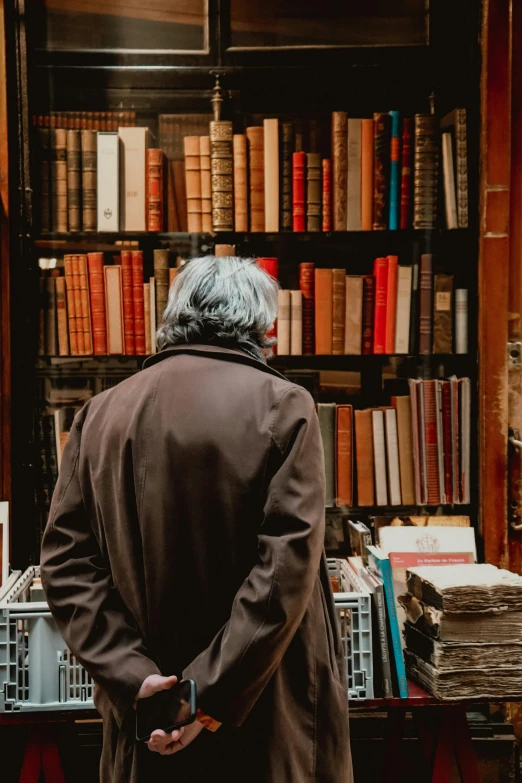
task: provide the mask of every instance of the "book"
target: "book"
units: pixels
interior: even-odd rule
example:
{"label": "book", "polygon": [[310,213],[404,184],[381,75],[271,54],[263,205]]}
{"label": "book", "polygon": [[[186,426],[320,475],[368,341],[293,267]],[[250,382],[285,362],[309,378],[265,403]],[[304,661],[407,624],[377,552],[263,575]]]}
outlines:
{"label": "book", "polygon": [[394,353],[395,349],[397,306],[398,265],[398,256],[388,256],[387,261],[388,273],[386,291],[386,315],[385,338],[385,348],[384,352],[389,355]]}
{"label": "book", "polygon": [[263,124],[264,126],[264,176],[265,198],[265,231],[271,233],[279,231],[279,128],[277,119],[265,119]]}
{"label": "book", "polygon": [[75,309],[77,325],[77,331],[78,351],[79,355],[86,355],[85,345],[84,324],[83,320],[84,316],[81,289],[79,255],[72,255],[71,258],[73,290],[75,305]]}
{"label": "book", "polygon": [[280,163],[279,172],[280,176],[279,187],[279,203],[280,213],[279,222],[280,230],[285,231],[292,231],[292,157],[294,150],[294,128],[292,122],[285,121],[280,124]]}
{"label": "book", "polygon": [[413,211],[413,229],[429,229],[436,227],[437,215],[438,173],[439,161],[439,132],[435,115],[416,114],[414,120],[414,188]]}
{"label": "book", "polygon": [[460,228],[468,228],[468,177],[467,154],[467,133],[466,108],[457,108],[444,117],[441,121],[441,129],[444,131],[449,130],[452,136],[452,140],[454,156],[455,178],[458,226]]}
{"label": "book", "polygon": [[159,232],[163,231],[164,223],[164,170],[165,170],[163,150],[156,148],[149,148],[147,151],[147,191],[146,195],[147,203],[147,230],[150,232]]}
{"label": "book", "polygon": [[83,254],[78,256],[79,289],[81,305],[82,324],[84,355],[91,355],[93,352],[93,347],[92,330],[90,306],[90,297],[88,276],[87,257]]}
{"label": "book", "polygon": [[[81,161],[81,135],[79,130],[67,130],[66,136],[67,158],[67,194],[68,216],[68,228],[70,232],[81,232],[82,224],[81,197],[82,186]],[[47,199],[49,194],[47,191]]]}
{"label": "book", "polygon": [[438,354],[448,354],[452,352],[453,342],[453,276],[445,274],[438,274],[434,276],[434,304],[433,327],[433,353]]}
{"label": "book", "polygon": [[468,351],[468,289],[456,289],[455,294],[455,352],[458,354],[466,354]]}
{"label": "book", "polygon": [[409,351],[412,356],[418,352],[420,326],[419,321],[419,310],[420,306],[419,297],[419,262],[415,259],[412,268],[412,276],[410,318]]}
{"label": "book", "polygon": [[452,143],[452,138],[450,132],[446,132],[442,134],[442,162],[443,172],[444,198],[446,225],[447,229],[454,229],[458,228],[457,204],[456,200],[455,181],[455,174]]}
{"label": "book", "polygon": [[223,244],[219,243],[214,246],[214,255],[217,257],[236,256],[236,246],[229,244]]}
{"label": "book", "polygon": [[368,231],[373,229],[373,176],[374,154],[374,123],[373,119],[363,119],[361,122],[361,226],[362,230]]}
{"label": "book", "polygon": [[144,310],[145,343],[145,351],[146,355],[150,355],[152,353],[151,334],[150,302],[150,283],[143,283]]}
{"label": "book", "polygon": [[405,229],[409,228],[411,223],[412,158],[413,147],[412,142],[412,128],[413,124],[411,118],[404,118],[402,126],[401,157],[400,205],[400,228]]}
{"label": "book", "polygon": [[329,233],[332,229],[332,164],[331,159],[322,159],[322,230]]}
{"label": "book", "polygon": [[358,231],[362,229],[361,206],[361,167],[362,145],[362,120],[350,118],[347,121],[348,135],[347,148],[347,230],[352,231]]}
{"label": "book", "polygon": [[427,501],[428,505],[436,505],[442,502],[440,491],[440,475],[439,452],[437,428],[437,420],[436,387],[437,381],[433,380],[427,380],[422,383],[422,388],[424,412],[424,442],[426,465]]}
{"label": "book", "polygon": [[185,183],[187,198],[188,231],[191,233],[198,233],[202,231],[201,169],[200,144],[200,136],[186,136],[184,140],[185,172]]}
{"label": "book", "polygon": [[363,304],[363,276],[348,275],[345,278],[346,290],[345,335],[344,353],[348,355],[360,355],[362,352],[362,326]]}
{"label": "book", "polygon": [[94,355],[107,355],[108,351],[107,344],[106,307],[104,277],[103,253],[99,252],[90,252],[87,257],[89,280],[91,316],[93,336],[93,351]]}
{"label": "book", "polygon": [[96,191],[97,183],[97,135],[96,131],[86,129],[81,131],[81,157],[82,179],[82,228],[84,232],[94,232],[97,228],[97,195]]}
{"label": "book", "polygon": [[121,181],[120,186],[120,223],[122,231],[146,231],[147,226],[146,211],[146,158],[149,139],[147,127],[120,127],[119,130],[121,163],[120,170]]}
{"label": "book", "polygon": [[398,428],[397,413],[394,407],[384,409],[384,421],[386,440],[386,459],[388,471],[388,489],[389,505],[394,506],[401,505],[400,469],[398,439]]}
{"label": "book", "polygon": [[363,522],[352,520],[348,520],[348,528],[351,554],[360,559],[361,565],[366,566],[367,564],[367,547],[372,544],[372,538],[370,529]]}
{"label": "book", "polygon": [[331,507],[335,505],[335,446],[336,414],[336,403],[317,403],[317,410],[324,451],[325,469],[325,488],[326,492],[325,499],[325,503],[326,507]]}
{"label": "book", "polygon": [[[68,253],[64,258],[65,281],[67,302],[67,310],[68,332],[70,347],[70,352],[71,356],[75,356],[79,355],[78,340],[78,331],[81,327],[81,312],[77,316],[76,312],[74,286],[72,263],[72,256]],[[78,325],[78,320],[80,320],[80,328]]]}
{"label": "book", "polygon": [[249,174],[250,208],[250,232],[263,232],[265,229],[265,208],[264,185],[264,131],[263,127],[247,127],[246,132],[248,148]]}
{"label": "book", "polygon": [[389,197],[389,212],[388,225],[390,230],[398,230],[400,223],[400,190],[401,180],[400,157],[400,113],[395,110],[389,111],[390,119],[390,174]]}
{"label": "book", "polygon": [[345,342],[346,293],[346,273],[344,269],[332,269],[332,354],[336,355],[340,355],[344,354]]}
{"label": "book", "polygon": [[303,352],[306,356],[314,354],[315,346],[315,296],[314,292],[315,286],[315,273],[314,264],[310,262],[302,262],[299,268],[299,279],[300,289],[302,293],[302,305],[303,321],[302,325],[303,337]]}
{"label": "book", "polygon": [[432,331],[433,311],[432,307],[433,293],[433,258],[431,254],[422,254],[421,258],[419,288],[419,353],[423,355],[431,354],[432,350]]}
{"label": "book", "polygon": [[325,354],[332,354],[333,318],[333,274],[332,269],[315,269],[315,283],[314,287],[315,295],[315,353],[320,355]]}
{"label": "book", "polygon": [[342,404],[336,407],[336,502],[338,506],[353,506],[353,472],[352,427],[353,409],[351,405],[346,405]]}
{"label": "book", "polygon": [[107,351],[109,355],[120,354],[124,353],[123,307],[122,302],[121,266],[117,265],[104,265],[106,308],[107,334]]}
{"label": "book", "polygon": [[322,226],[322,197],[321,166],[321,158],[319,153],[307,153],[306,158],[306,178],[307,182],[306,189],[307,219],[306,226],[306,230],[310,232],[320,231]]}
{"label": "book", "polygon": [[278,259],[274,257],[259,257],[257,260],[259,266],[272,277],[276,280],[278,280]]}
{"label": "book", "polygon": [[363,342],[362,349],[362,353],[366,355],[373,353],[374,339],[373,341],[374,325],[375,291],[375,277],[372,275],[365,275],[363,278],[363,313],[362,317],[363,321],[362,326],[363,332],[362,336]]}
{"label": "book", "polygon": [[52,211],[53,231],[61,233],[65,233],[68,229],[67,174],[67,141],[66,130],[61,128],[51,128],[51,145],[52,161],[51,165],[52,183],[51,194],[52,192]]}
{"label": "book", "polygon": [[156,343],[157,321],[156,320],[156,307],[155,284],[154,276],[149,279],[149,287],[150,303],[149,307],[150,315],[151,347],[151,352],[152,354],[156,353],[157,348]]}
{"label": "book", "polygon": [[49,233],[51,230],[51,167],[50,144],[50,131],[48,127],[39,127],[36,129],[38,144],[37,148],[38,160],[37,178],[38,188],[39,220],[39,225],[40,233]]}
{"label": "book", "polygon": [[144,294],[143,283],[144,285],[143,262],[143,251],[139,250],[132,250],[132,271],[133,293],[134,321],[136,355],[145,355],[145,335],[144,312],[144,302],[143,298]]}
{"label": "book", "polygon": [[347,224],[347,113],[342,111],[332,112],[332,151],[333,173],[333,186],[332,190],[333,196],[333,231],[345,231]]}
{"label": "book", "polygon": [[451,399],[451,386],[449,381],[440,381],[442,429],[443,440],[442,447],[443,474],[444,476],[444,493],[446,497],[446,502],[452,504],[457,501],[457,496],[454,490],[453,481],[454,470],[452,462],[453,449],[452,442]]}
{"label": "book", "polygon": [[134,318],[134,302],[133,283],[132,254],[132,250],[121,250],[121,257],[122,294],[123,304],[124,332],[124,354],[132,356],[136,354],[136,348]]}
{"label": "book", "polygon": [[374,506],[374,467],[373,444],[372,410],[355,410],[354,415],[355,437],[355,447],[357,471],[357,505],[361,507],[370,506]]}
{"label": "book", "polygon": [[169,249],[154,249],[153,254],[153,262],[155,285],[156,311],[156,322],[158,326],[162,323],[164,311],[167,305],[169,290]]}
{"label": "book", "polygon": [[303,335],[302,331],[303,323],[303,298],[301,290],[290,290],[291,325],[290,332],[291,337],[290,350],[290,355],[302,355],[303,351]]}
{"label": "book", "polygon": [[279,289],[278,294],[277,332],[277,341],[278,355],[290,355],[290,290]]}
{"label": "book", "polygon": [[373,450],[374,460],[375,488],[376,504],[380,506],[388,506],[387,478],[384,421],[383,411],[379,409],[371,411],[372,417]]}
{"label": "book", "polygon": [[302,152],[294,152],[292,158],[292,212],[293,220],[292,224],[294,232],[304,231],[306,223],[305,202],[305,177],[306,153]]}
{"label": "book", "polygon": [[388,641],[384,588],[382,580],[374,574],[366,569],[367,576],[373,585],[371,592],[372,598],[372,623],[374,631],[372,636],[376,650],[374,654],[374,664],[377,663],[377,673],[380,669],[380,675],[382,694],[384,698],[393,698],[393,683],[390,651]]}
{"label": "book", "polygon": [[237,232],[248,232],[248,175],[247,138],[245,134],[233,134],[233,141],[234,186],[234,230]]}
{"label": "book", "polygon": [[99,132],[97,138],[97,232],[119,232],[119,137],[117,133],[108,132]]}
{"label": "book", "polygon": [[55,291],[56,313],[57,322],[58,354],[61,356],[69,356],[69,348],[66,301],[65,280],[63,276],[55,277]]}
{"label": "book", "polygon": [[390,141],[390,115],[383,113],[374,113],[374,145],[373,188],[373,230],[383,230],[388,228],[389,196]]}
{"label": "book", "polygon": [[377,258],[374,263],[375,295],[374,307],[373,354],[384,354],[386,350],[387,301],[388,301],[388,258]]}
{"label": "book", "polygon": [[404,266],[400,265],[398,269],[397,294],[396,318],[395,341],[395,354],[408,354],[409,349],[410,331],[411,300],[412,294],[412,274],[413,270],[411,266]]}
{"label": "book", "polygon": [[411,401],[409,396],[399,396],[392,399],[392,403],[396,409],[397,413],[397,430],[400,472],[400,479],[402,503],[407,506],[415,504],[415,488],[413,454],[413,447],[411,413]]}
{"label": "book", "polygon": [[[52,414],[54,418],[54,436],[56,452],[56,461],[58,473],[60,471],[62,454],[76,414],[80,407],[72,407],[68,406],[55,409]],[[55,278],[58,280],[64,278]]]}
{"label": "book", "polygon": [[211,233],[212,229],[212,184],[211,169],[210,146],[210,138],[207,134],[200,136],[200,165],[201,187],[201,215],[202,231],[206,233]]}
{"label": "book", "polygon": [[458,380],[459,390],[459,419],[460,441],[460,500],[462,504],[470,504],[470,441],[471,433],[470,410],[471,399],[470,378],[461,378]]}

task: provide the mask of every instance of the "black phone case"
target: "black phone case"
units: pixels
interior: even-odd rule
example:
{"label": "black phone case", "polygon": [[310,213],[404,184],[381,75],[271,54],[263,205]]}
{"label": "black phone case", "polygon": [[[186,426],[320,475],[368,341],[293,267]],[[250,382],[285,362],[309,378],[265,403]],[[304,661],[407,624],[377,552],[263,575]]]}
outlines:
{"label": "black phone case", "polygon": [[[170,733],[175,730],[195,722],[197,710],[197,691],[195,681],[191,680],[183,680],[184,683],[190,683],[190,714],[189,718],[173,725],[164,727],[160,726],[156,727],[157,729],[161,729],[167,733]],[[139,742],[147,742],[150,738],[150,734],[143,737],[138,736],[139,710],[143,710],[146,706],[147,699],[142,699],[137,702],[136,709],[136,740]]]}

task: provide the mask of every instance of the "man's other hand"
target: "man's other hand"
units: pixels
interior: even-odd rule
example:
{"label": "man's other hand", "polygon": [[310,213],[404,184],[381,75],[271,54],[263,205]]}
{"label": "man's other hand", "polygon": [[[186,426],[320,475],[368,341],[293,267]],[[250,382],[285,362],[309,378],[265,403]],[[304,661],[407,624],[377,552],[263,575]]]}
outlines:
{"label": "man's other hand", "polygon": [[204,728],[202,724],[197,721],[171,733],[167,733],[161,730],[157,730],[152,733],[151,738],[147,745],[152,752],[157,752],[161,755],[171,755],[182,750],[190,744],[200,733]]}

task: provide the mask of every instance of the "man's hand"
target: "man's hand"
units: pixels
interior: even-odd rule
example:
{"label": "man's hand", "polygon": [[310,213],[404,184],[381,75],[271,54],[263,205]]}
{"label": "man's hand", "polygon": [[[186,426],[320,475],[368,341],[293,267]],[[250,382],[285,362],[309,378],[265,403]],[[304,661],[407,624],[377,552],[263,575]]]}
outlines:
{"label": "man's hand", "polygon": [[154,674],[147,677],[143,682],[136,697],[135,704],[138,700],[147,698],[162,690],[167,690],[172,688],[178,681],[176,676],[165,677],[157,674]]}
{"label": "man's hand", "polygon": [[151,751],[160,753],[160,755],[171,755],[182,750],[190,744],[200,733],[204,728],[202,724],[197,721],[171,733],[166,733],[161,730],[154,731],[151,736],[150,740],[147,744]]}

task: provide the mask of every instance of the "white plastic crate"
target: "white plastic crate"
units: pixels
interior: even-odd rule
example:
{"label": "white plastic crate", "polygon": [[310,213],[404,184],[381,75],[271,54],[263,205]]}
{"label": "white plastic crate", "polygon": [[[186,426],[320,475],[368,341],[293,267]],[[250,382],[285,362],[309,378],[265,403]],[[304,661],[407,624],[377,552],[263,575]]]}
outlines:
{"label": "white plastic crate", "polygon": [[366,592],[354,592],[352,585],[348,582],[346,569],[342,569],[340,560],[330,559],[328,563],[330,575],[338,579],[341,592],[334,593],[334,597],[338,618],[346,665],[346,670],[350,700],[359,701],[373,698],[374,694],[372,639],[371,595]]}
{"label": "white plastic crate", "polygon": [[0,592],[0,712],[31,711],[49,711],[93,708],[93,682],[85,670],[67,648],[50,613],[39,579],[39,567],[31,567],[22,574],[18,572],[12,575]]}

